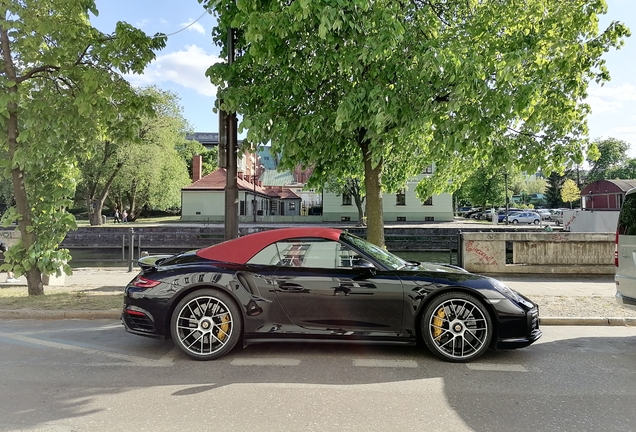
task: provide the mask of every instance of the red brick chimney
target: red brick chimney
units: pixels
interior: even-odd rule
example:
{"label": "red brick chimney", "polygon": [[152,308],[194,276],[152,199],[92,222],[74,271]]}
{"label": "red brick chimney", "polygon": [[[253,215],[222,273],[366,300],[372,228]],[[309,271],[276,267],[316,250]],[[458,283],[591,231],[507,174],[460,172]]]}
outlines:
{"label": "red brick chimney", "polygon": [[193,170],[192,179],[193,183],[201,179],[202,175],[202,156],[200,155],[196,155],[194,156],[193,157]]}

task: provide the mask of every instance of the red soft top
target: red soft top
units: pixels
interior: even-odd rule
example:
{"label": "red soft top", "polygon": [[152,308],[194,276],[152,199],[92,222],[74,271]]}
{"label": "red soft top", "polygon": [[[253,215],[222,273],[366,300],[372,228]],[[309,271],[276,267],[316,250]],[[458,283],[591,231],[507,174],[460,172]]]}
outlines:
{"label": "red soft top", "polygon": [[339,229],[319,227],[300,227],[296,228],[288,228],[267,230],[251,234],[198,250],[196,254],[200,257],[211,260],[240,264],[244,264],[265,247],[275,242],[287,239],[312,237],[337,241],[343,231]]}

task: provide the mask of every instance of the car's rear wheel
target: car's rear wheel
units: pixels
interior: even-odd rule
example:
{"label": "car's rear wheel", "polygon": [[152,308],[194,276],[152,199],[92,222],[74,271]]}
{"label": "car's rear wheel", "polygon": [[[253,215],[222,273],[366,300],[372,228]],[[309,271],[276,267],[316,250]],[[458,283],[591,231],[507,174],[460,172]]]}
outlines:
{"label": "car's rear wheel", "polygon": [[171,333],[173,341],[186,355],[198,360],[213,360],[226,354],[236,345],[242,331],[242,324],[240,311],[230,296],[220,291],[212,289],[201,289],[193,292],[184,297],[175,308],[171,321]]}
{"label": "car's rear wheel", "polygon": [[437,297],[425,308],[421,322],[421,334],[426,345],[437,357],[452,362],[467,362],[478,358],[488,349],[493,333],[491,318],[483,303],[474,296],[461,292],[448,292]]}
{"label": "car's rear wheel", "polygon": [[541,222],[537,219],[535,219],[533,223],[535,224],[533,225],[537,225]]}

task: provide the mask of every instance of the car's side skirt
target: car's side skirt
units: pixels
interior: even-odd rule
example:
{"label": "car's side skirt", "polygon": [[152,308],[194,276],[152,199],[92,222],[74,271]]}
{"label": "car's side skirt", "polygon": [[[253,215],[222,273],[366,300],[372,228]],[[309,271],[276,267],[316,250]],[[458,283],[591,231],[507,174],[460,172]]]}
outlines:
{"label": "car's side skirt", "polygon": [[376,338],[344,337],[332,338],[334,337],[320,337],[312,336],[298,337],[297,335],[286,337],[282,336],[274,337],[264,337],[261,335],[244,335],[243,340],[244,347],[252,344],[289,342],[296,343],[325,343],[334,344],[338,343],[351,344],[378,345],[394,345],[413,346],[417,344],[417,339],[413,337],[398,337]]}

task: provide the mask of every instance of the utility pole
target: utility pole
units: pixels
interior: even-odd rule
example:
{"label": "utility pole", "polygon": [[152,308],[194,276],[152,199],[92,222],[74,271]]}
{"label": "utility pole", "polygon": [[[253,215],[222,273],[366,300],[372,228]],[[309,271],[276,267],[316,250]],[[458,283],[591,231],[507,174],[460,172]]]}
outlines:
{"label": "utility pole", "polygon": [[[226,175],[225,198],[225,240],[230,240],[238,237],[238,197],[237,174],[237,122],[236,113],[226,113],[220,110],[219,115],[220,126],[219,129],[220,141],[223,128],[225,133]],[[227,49],[228,67],[231,67],[234,61],[235,50],[234,43],[234,30],[231,26],[228,30]]]}

